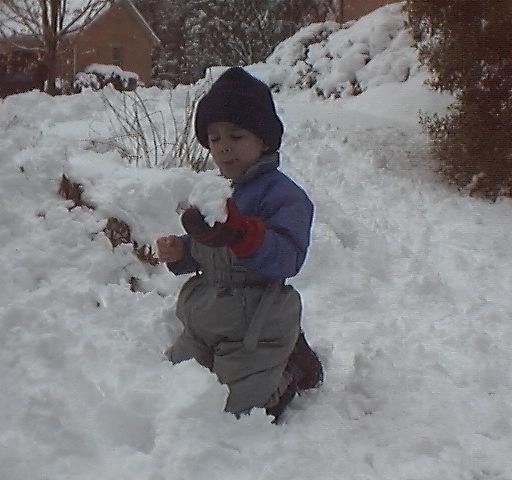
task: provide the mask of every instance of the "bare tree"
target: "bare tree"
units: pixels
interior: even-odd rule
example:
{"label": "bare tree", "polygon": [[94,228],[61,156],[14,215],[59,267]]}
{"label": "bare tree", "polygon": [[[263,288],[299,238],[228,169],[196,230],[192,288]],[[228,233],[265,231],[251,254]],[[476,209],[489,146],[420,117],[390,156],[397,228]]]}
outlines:
{"label": "bare tree", "polygon": [[189,0],[187,4],[193,6],[190,16],[183,21],[184,30],[184,57],[194,79],[200,78],[206,67],[213,65],[238,65],[242,66],[263,61],[279,43],[293,34],[301,27],[314,21],[325,21],[331,12],[329,8],[331,0]]}
{"label": "bare tree", "polygon": [[[100,13],[116,0],[0,0],[0,35],[20,48],[29,48],[40,51],[48,69],[48,92],[52,94],[56,92],[57,56],[59,46],[67,36],[79,32],[84,28]],[[34,45],[20,44],[15,43],[21,38],[20,34],[26,37],[31,37],[34,41]]]}

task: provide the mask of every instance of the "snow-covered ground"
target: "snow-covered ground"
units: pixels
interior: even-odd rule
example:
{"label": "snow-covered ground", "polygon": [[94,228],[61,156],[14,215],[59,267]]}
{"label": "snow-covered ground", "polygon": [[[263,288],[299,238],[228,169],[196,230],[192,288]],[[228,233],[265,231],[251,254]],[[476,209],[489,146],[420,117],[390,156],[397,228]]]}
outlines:
{"label": "snow-covered ground", "polygon": [[[239,420],[222,412],[226,390],[210,373],[193,362],[172,366],[160,354],[180,329],[172,311],[183,277],[172,277],[163,266],[142,266],[126,245],[112,249],[102,230],[109,215],[130,222],[137,240],[149,243],[162,233],[182,232],[176,208],[192,187],[197,176],[186,169],[159,170],[128,167],[115,152],[98,153],[83,148],[89,137],[108,132],[104,105],[96,92],[52,99],[38,91],[7,98],[0,106],[0,235],[2,271],[0,286],[0,474],[1,480],[165,480],[238,479],[456,480],[512,480],[512,296],[511,201],[505,198],[493,204],[464,196],[438,181],[429,162],[427,140],[417,125],[417,111],[443,111],[451,99],[429,92],[422,84],[425,73],[420,69],[405,82],[376,82],[359,96],[321,101],[310,89],[285,88],[275,97],[286,128],[282,167],[308,191],[317,206],[312,244],[305,267],[293,282],[303,295],[305,332],[325,365],[325,385],[292,401],[281,426],[274,426],[260,409]],[[56,194],[62,172],[83,181],[87,198],[98,209],[73,208]],[[166,104],[166,94],[152,88],[139,93],[149,100]],[[253,68],[271,77],[280,66],[270,62]],[[139,277],[141,292],[130,291],[130,277]]]}

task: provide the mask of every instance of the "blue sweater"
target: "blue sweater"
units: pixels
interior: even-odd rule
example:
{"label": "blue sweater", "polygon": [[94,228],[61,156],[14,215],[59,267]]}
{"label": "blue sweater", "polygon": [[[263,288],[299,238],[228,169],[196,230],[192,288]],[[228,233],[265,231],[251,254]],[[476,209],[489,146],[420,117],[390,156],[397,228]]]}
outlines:
{"label": "blue sweater", "polygon": [[[265,156],[242,177],[233,182],[234,193],[233,198],[242,215],[261,217],[266,228],[263,244],[252,257],[238,258],[238,263],[249,270],[273,280],[283,280],[296,275],[304,262],[309,244],[313,215],[313,204],[305,192],[287,176],[278,170],[280,156],[277,153]],[[189,273],[202,269],[189,253],[184,259],[178,262],[168,264],[168,268],[175,274]],[[189,235],[182,236],[190,253],[190,240]]]}

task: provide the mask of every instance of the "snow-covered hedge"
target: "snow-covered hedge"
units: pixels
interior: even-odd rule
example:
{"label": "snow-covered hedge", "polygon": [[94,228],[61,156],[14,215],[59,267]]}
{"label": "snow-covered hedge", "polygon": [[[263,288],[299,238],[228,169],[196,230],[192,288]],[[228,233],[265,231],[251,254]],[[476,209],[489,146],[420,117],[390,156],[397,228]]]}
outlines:
{"label": "snow-covered hedge", "polygon": [[101,89],[100,83],[97,77],[93,73],[78,72],[75,77],[73,84],[73,89],[78,92],[81,92],[83,89],[88,88],[95,90]]}
{"label": "snow-covered hedge", "polygon": [[139,81],[139,77],[135,72],[125,71],[116,65],[92,64],[84,68],[84,72],[78,72],[74,78],[73,87],[76,92],[80,92],[85,88],[90,88],[94,90],[100,89],[111,83],[113,87],[120,91],[132,91],[136,89]]}
{"label": "snow-covered hedge", "polygon": [[319,95],[326,97],[341,97],[360,93],[370,87],[390,82],[402,82],[418,72],[420,67],[413,39],[406,27],[406,19],[402,11],[403,2],[382,7],[356,21],[341,24],[334,22],[316,23],[303,28],[294,35],[277,46],[273,53],[266,60],[266,65],[275,66],[266,80],[276,91],[286,88],[314,88]]}

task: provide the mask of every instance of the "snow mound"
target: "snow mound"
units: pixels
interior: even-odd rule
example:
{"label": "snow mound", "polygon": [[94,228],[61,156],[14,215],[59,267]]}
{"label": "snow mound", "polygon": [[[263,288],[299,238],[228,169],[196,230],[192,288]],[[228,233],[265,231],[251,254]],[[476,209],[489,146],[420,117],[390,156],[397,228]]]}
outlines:
{"label": "snow mound", "polygon": [[226,199],[230,197],[232,192],[229,180],[219,176],[216,171],[197,172],[184,168],[175,168],[164,170],[156,169],[134,168],[127,165],[116,152],[107,152],[100,157],[94,152],[75,152],[64,169],[65,175],[84,186],[84,199],[89,204],[94,205],[98,213],[106,217],[114,216],[129,225],[136,241],[149,245],[157,238],[170,232],[182,230],[177,213],[189,206],[196,206],[203,214],[207,222],[212,225],[217,221],[222,222],[226,220]]}
{"label": "snow mound", "polygon": [[[277,46],[273,53],[266,60],[266,67],[276,67],[270,69],[266,68],[266,81],[273,89],[314,89],[318,95],[326,98],[351,96],[356,95],[368,89],[385,83],[402,82],[417,74],[420,68],[413,39],[406,27],[406,19],[402,11],[403,2],[384,6],[354,22],[349,22],[343,25],[333,22],[317,23],[304,27],[294,35]],[[256,66],[258,73],[263,69]]]}

